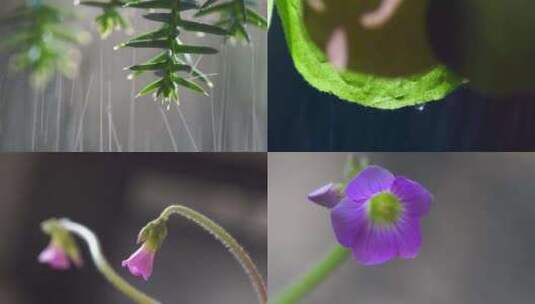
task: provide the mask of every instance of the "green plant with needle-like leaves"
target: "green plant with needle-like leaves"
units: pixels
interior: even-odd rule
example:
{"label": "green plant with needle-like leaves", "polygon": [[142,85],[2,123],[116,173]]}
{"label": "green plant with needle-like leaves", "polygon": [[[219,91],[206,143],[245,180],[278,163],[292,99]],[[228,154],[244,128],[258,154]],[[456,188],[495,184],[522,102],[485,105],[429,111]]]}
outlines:
{"label": "green plant with needle-like leaves", "polygon": [[97,24],[99,33],[103,39],[107,38],[109,35],[115,31],[124,30],[128,32],[132,30],[130,23],[127,18],[120,14],[119,9],[127,3],[133,0],[109,0],[108,2],[94,1],[83,1],[75,0],[75,5],[80,5],[101,8],[103,13],[96,17],[95,21]]}
{"label": "green plant with needle-like leaves", "polygon": [[[222,3],[215,0],[209,0],[199,7],[196,2],[183,0],[151,0],[147,1],[134,1],[126,3],[125,7],[160,11],[147,13],[143,18],[161,23],[159,28],[131,39],[117,47],[149,48],[162,49],[160,53],[144,63],[128,67],[132,72],[131,77],[139,76],[145,72],[152,71],[160,78],[146,86],[139,92],[138,96],[152,94],[168,107],[173,102],[179,103],[179,87],[184,87],[199,93],[208,95],[204,86],[210,87],[214,86],[206,74],[199,70],[192,64],[189,56],[214,54],[219,51],[215,48],[199,45],[190,45],[182,42],[179,36],[184,31],[222,36],[226,38],[231,36],[242,37],[248,41],[249,36],[245,27],[247,23],[262,27],[267,24],[264,18],[257,14],[245,0],[232,0]],[[216,14],[220,17],[214,24],[204,23],[187,19],[183,16],[184,11],[197,10],[195,18]]]}
{"label": "green plant with needle-like leaves", "polygon": [[65,26],[65,22],[74,20],[74,16],[55,7],[34,0],[26,3],[8,17],[0,21],[3,27],[15,29],[0,42],[0,47],[12,53],[10,60],[11,67],[18,71],[27,70],[31,71],[30,80],[33,88],[44,88],[55,73],[59,72],[70,78],[74,77],[77,72],[80,53],[77,46],[88,42],[91,37],[87,32],[74,28]]}
{"label": "green plant with needle-like leaves", "polygon": [[249,24],[257,27],[261,29],[267,29],[267,23],[266,19],[257,13],[254,9],[256,5],[256,1],[252,0],[233,0],[229,1],[207,0],[196,15],[197,17],[217,15],[214,25],[222,27],[227,30],[228,36],[240,40],[244,40],[250,43],[250,38],[245,26]]}

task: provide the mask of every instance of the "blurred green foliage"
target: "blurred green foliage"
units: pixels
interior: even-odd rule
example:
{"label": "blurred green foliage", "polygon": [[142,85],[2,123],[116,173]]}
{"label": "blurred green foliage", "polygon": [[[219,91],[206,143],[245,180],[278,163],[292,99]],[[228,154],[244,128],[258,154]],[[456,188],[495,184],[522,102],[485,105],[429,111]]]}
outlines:
{"label": "blurred green foliage", "polygon": [[12,53],[10,60],[11,67],[18,71],[26,70],[30,71],[30,77],[31,85],[35,88],[44,88],[56,72],[60,72],[67,77],[71,78],[76,75],[80,53],[76,46],[89,42],[91,38],[90,33],[71,27],[65,26],[65,22],[74,20],[74,16],[53,6],[41,4],[29,4],[17,8],[14,13],[0,21],[3,27],[14,28],[0,43],[0,47]]}

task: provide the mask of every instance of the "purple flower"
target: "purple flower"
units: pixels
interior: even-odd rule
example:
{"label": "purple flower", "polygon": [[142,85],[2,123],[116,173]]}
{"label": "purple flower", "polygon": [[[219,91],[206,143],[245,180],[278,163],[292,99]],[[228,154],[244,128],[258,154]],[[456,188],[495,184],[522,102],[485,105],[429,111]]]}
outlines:
{"label": "purple flower", "polygon": [[38,256],[38,261],[41,263],[48,264],[52,268],[56,270],[66,270],[70,268],[71,264],[69,259],[65,251],[51,242]]}
{"label": "purple flower", "polygon": [[122,266],[127,267],[132,275],[137,276],[141,276],[144,280],[148,280],[152,273],[153,265],[155,254],[155,250],[151,250],[144,244],[134,253],[127,259],[122,261]]}
{"label": "purple flower", "polygon": [[328,208],[333,208],[341,199],[343,197],[342,188],[341,186],[331,183],[329,183],[319,188],[308,194],[308,199],[313,202]]}
{"label": "purple flower", "polygon": [[346,188],[346,197],[332,209],[331,215],[332,225],[338,242],[343,246],[352,249],[353,257],[359,262],[365,265],[374,265],[384,263],[397,256],[407,259],[417,257],[421,244],[420,217],[427,214],[432,200],[432,195],[421,185],[404,177],[396,177],[387,170],[377,166],[369,166],[351,181]]}

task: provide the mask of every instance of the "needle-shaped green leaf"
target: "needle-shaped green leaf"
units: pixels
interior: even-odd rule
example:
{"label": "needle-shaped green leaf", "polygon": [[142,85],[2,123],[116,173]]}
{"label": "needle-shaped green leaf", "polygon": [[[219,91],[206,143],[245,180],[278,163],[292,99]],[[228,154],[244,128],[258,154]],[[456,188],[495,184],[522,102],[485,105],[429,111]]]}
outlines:
{"label": "needle-shaped green leaf", "polygon": [[224,3],[223,3],[207,7],[198,11],[195,16],[197,17],[206,16],[211,14],[216,13],[227,11],[233,8],[234,4],[233,2],[226,2]]}
{"label": "needle-shaped green leaf", "polygon": [[146,48],[162,48],[164,49],[169,47],[169,43],[167,39],[164,39],[160,40],[138,40],[125,43],[120,47],[122,47]]}
{"label": "needle-shaped green leaf", "polygon": [[[132,2],[125,4],[125,7],[135,8],[152,9],[173,9],[178,1],[175,0],[153,0],[149,1],[142,1]],[[183,11],[194,9],[199,7],[196,3],[187,1],[180,1],[180,6],[178,10]]]}
{"label": "needle-shaped green leaf", "polygon": [[[127,43],[139,41],[152,40],[157,40],[162,38],[166,38],[169,34],[170,33],[170,29],[166,27],[150,32],[142,34],[131,39],[127,42]],[[175,29],[175,34],[178,35],[180,31],[176,30]]]}
{"label": "needle-shaped green leaf", "polygon": [[160,79],[153,82],[146,86],[139,92],[137,96],[139,97],[147,95],[153,92],[158,89],[159,89],[163,82],[163,79]]}
{"label": "needle-shaped green leaf", "polygon": [[110,3],[108,2],[90,1],[81,1],[80,0],[79,5],[89,6],[93,7],[106,8],[110,7]]}
{"label": "needle-shaped green leaf", "polygon": [[178,21],[177,22],[177,26],[178,25],[184,29],[189,31],[200,32],[208,33],[216,35],[227,35],[228,33],[226,30],[216,26],[211,25],[198,22],[188,21],[184,20],[180,20]]}
{"label": "needle-shaped green leaf", "polygon": [[266,19],[262,16],[253,10],[249,8],[246,8],[247,23],[249,23],[263,29],[267,29],[268,25],[268,23]]}
{"label": "needle-shaped green leaf", "polygon": [[174,80],[176,83],[180,85],[190,89],[199,93],[201,93],[207,96],[208,96],[208,93],[202,87],[195,83],[189,80],[183,78],[177,77]]}
{"label": "needle-shaped green leaf", "polygon": [[218,53],[218,50],[210,47],[201,46],[187,45],[182,45],[184,44],[178,45],[178,44],[174,46],[174,51],[177,53],[198,54],[214,54]]}

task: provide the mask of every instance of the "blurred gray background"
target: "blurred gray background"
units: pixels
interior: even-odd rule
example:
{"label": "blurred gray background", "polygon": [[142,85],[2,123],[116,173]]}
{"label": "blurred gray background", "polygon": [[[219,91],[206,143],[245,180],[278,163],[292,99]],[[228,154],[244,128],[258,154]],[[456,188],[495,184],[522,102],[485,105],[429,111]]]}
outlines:
{"label": "blurred gray background", "polygon": [[[535,268],[535,188],[533,183],[535,175],[535,153],[509,153],[371,153],[366,155],[372,163],[386,167],[397,175],[403,175],[422,183],[434,194],[434,202],[430,214],[422,220],[423,243],[419,257],[413,260],[396,260],[381,266],[363,267],[350,260],[337,270],[334,275],[307,297],[303,303],[435,304],[466,303],[533,303],[535,280],[532,272]],[[339,181],[347,154],[342,153],[270,153],[268,187],[269,204],[268,257],[270,295],[274,294],[325,255],[336,243],[331,227],[328,210],[308,202],[306,196],[308,192],[330,181]]]}
{"label": "blurred gray background", "polygon": [[[82,54],[79,76],[72,81],[58,76],[44,92],[35,92],[29,88],[25,73],[12,73],[8,67],[9,57],[8,52],[0,52],[0,151],[216,151],[267,151],[267,33],[249,26],[252,43],[248,46],[224,44],[222,38],[211,35],[202,38],[190,33],[183,33],[183,40],[193,44],[199,43],[218,48],[221,53],[200,58],[199,67],[210,76],[215,84],[208,97],[181,89],[181,107],[172,106],[168,111],[150,96],[135,98],[136,93],[155,78],[150,74],[134,80],[127,80],[128,72],[122,68],[150,59],[158,50],[126,48],[114,52],[113,47],[130,38],[122,32],[116,32],[106,40],[100,40],[93,19],[100,10],[86,7],[73,6],[73,0],[44,0],[45,3],[58,5],[80,14],[80,21],[66,24],[90,31],[94,35],[91,43],[81,48]],[[123,9],[123,13],[132,21],[136,34],[155,29],[159,24],[140,18],[145,10]],[[0,18],[7,16],[25,0],[3,0]],[[266,17],[266,0],[258,0],[258,10]]]}
{"label": "blurred gray background", "polygon": [[256,295],[240,266],[220,244],[196,225],[177,216],[172,218],[168,224],[169,234],[157,256],[152,277],[148,282],[130,275],[126,269],[120,267],[121,262],[137,249],[136,241],[137,233],[149,221],[157,217],[164,208],[173,203],[181,203],[200,211],[227,229],[247,249],[263,275],[267,277],[267,156],[263,153],[233,153],[111,154],[107,153],[89,154],[6,154],[0,156],[0,303],[31,304],[36,303],[121,304],[132,303],[107,283],[91,262],[85,243],[79,241],[86,265],[80,270],[54,271],[37,262],[37,256],[50,240],[40,230],[40,222],[51,217],[68,217],[88,226],[100,237],[104,252],[115,269],[131,283],[165,303],[256,303]]}

